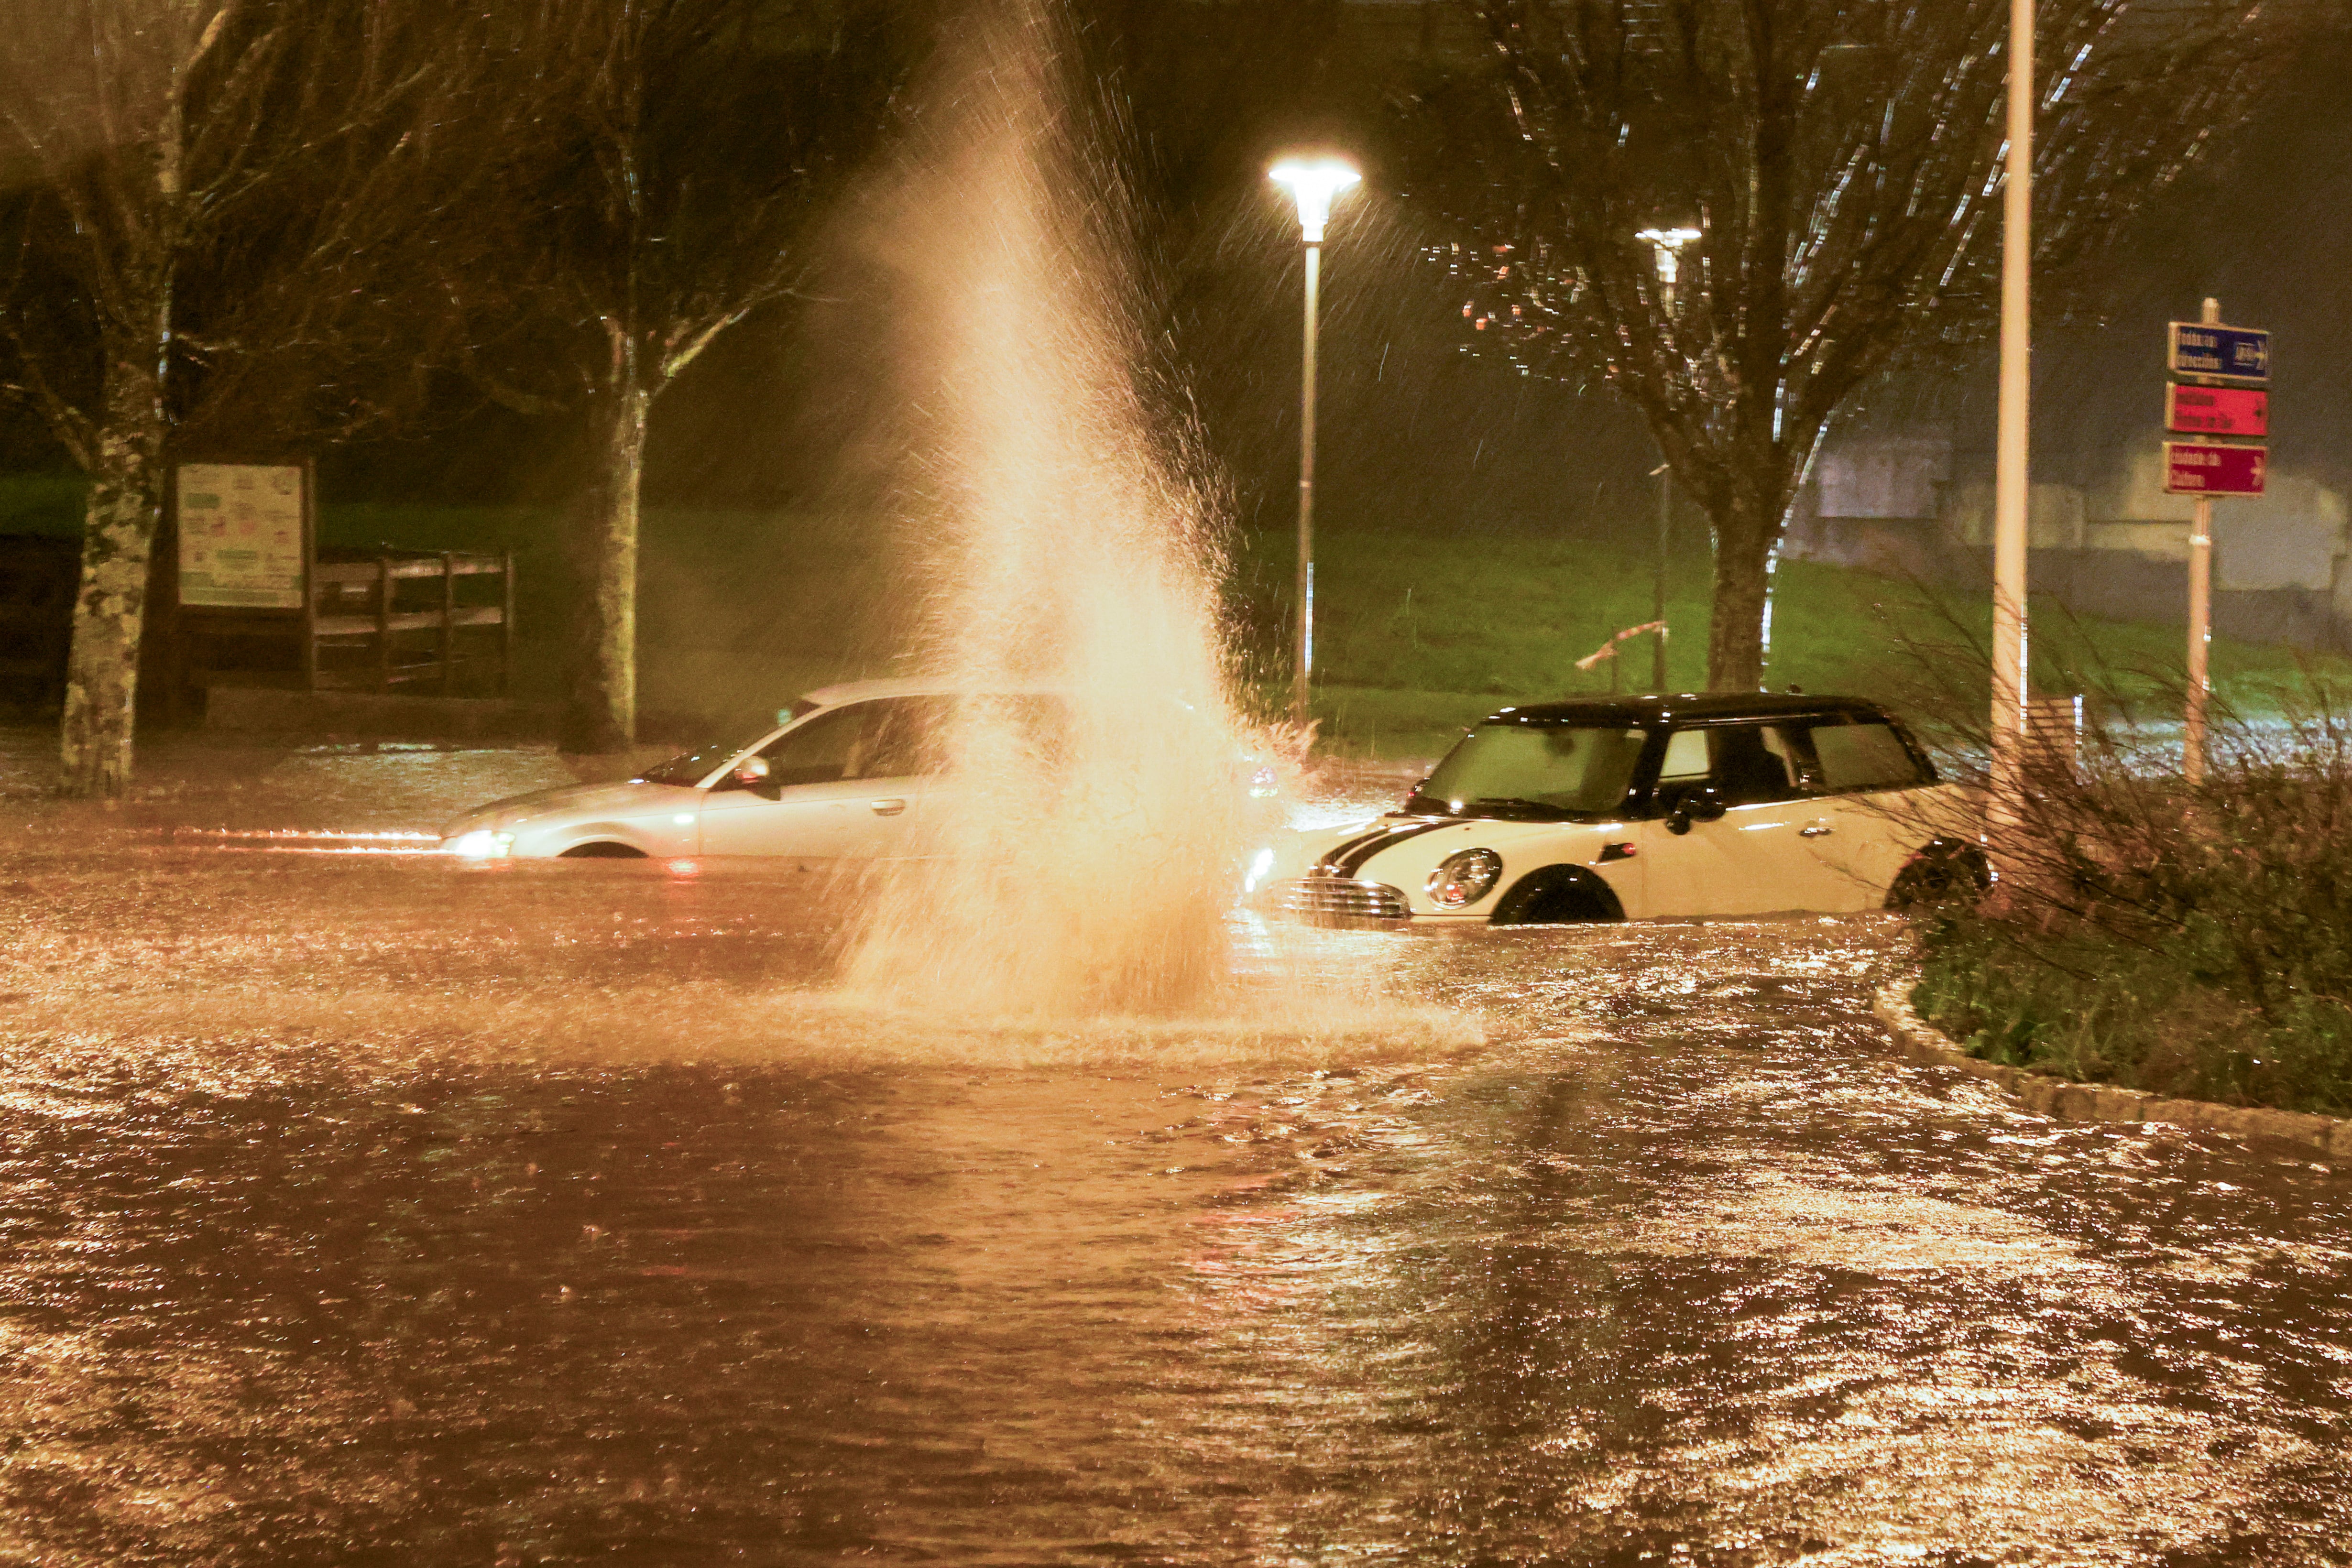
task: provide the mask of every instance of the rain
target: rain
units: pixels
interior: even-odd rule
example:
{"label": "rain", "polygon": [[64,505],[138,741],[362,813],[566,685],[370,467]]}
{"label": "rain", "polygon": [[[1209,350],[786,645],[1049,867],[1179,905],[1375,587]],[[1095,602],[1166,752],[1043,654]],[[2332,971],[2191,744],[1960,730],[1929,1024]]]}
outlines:
{"label": "rain", "polygon": [[[2333,810],[2352,799],[2335,583],[2344,530],[2338,214],[2346,18],[2315,3],[2200,57],[2245,7],[2068,0],[2047,6],[2030,562],[2037,578],[2021,739],[1990,707],[2004,5],[1764,0],[1787,57],[1742,55],[1718,1],[1199,0],[119,0],[0,43],[0,1558],[65,1563],[2338,1563],[2352,1535],[2352,1085],[2334,1051]],[[2217,289],[2281,345],[2273,489],[2220,510],[2210,771],[2182,778],[2187,503],[2152,494],[2162,325]],[[2274,1113],[2295,1136],[2056,1116],[1891,1034],[1878,1014],[1902,997],[1985,1061]],[[1782,80],[1803,201],[1763,284],[1742,138],[1679,69]],[[2217,255],[2211,229],[2294,188],[2308,256]],[[1268,168],[1347,156],[1323,228]],[[2155,57],[2217,71],[2153,118],[2128,78]],[[822,755],[798,744],[850,713],[921,715]],[[2231,930],[2231,876],[2302,925]],[[2116,992],[2163,981],[2154,1019],[2116,1020]],[[787,810],[866,835],[794,843]]]}

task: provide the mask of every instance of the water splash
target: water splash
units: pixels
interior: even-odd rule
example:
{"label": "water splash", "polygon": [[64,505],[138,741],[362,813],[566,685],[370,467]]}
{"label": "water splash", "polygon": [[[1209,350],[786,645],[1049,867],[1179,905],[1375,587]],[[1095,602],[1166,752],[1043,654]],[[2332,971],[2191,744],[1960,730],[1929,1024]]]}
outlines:
{"label": "water splash", "polygon": [[1121,257],[1119,182],[1087,153],[1058,10],[1047,0],[1003,0],[968,32],[942,97],[951,105],[893,215],[891,229],[928,321],[940,328],[939,578],[928,662],[969,689],[1049,689],[1067,706],[1067,732],[1045,737],[1013,708],[967,708],[949,739],[953,787],[920,833],[921,861],[880,888],[847,965],[854,990],[984,1016],[1157,1011],[1198,1006],[1228,970],[1225,917],[1250,835],[1244,728],[1228,695],[1213,580],[1218,559],[1204,498],[1148,413],[1134,369],[1143,361],[1131,277]]}

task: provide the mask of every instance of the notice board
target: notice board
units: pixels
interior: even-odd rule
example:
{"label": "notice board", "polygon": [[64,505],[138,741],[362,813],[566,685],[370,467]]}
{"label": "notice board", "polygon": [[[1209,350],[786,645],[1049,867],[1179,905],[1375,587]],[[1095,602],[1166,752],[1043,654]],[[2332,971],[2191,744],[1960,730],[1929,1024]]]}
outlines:
{"label": "notice board", "polygon": [[305,601],[308,549],[306,470],[302,465],[187,464],[175,468],[180,603],[184,606],[301,610]]}

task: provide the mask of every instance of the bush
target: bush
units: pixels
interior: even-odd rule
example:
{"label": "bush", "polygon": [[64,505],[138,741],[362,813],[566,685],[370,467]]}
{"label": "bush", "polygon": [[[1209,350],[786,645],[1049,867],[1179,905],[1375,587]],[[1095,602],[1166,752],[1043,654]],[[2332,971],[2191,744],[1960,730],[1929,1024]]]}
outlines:
{"label": "bush", "polygon": [[2042,766],[2030,772],[2023,822],[2000,849],[2003,877],[1990,897],[1934,911],[1919,925],[1924,973],[1914,996],[1918,1010],[1984,1059],[2163,1094],[2352,1115],[2352,726],[2325,695],[2275,719],[2218,725],[2206,779],[2194,788],[2126,722],[2092,725],[2078,764]]}

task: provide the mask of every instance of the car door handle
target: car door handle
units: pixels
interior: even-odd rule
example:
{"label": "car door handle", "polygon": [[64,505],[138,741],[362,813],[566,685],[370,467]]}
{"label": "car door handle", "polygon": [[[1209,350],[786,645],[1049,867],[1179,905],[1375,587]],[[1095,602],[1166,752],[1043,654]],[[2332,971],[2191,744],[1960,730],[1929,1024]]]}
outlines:
{"label": "car door handle", "polygon": [[1801,830],[1801,836],[1810,839],[1828,835],[1834,831],[1833,826],[1827,822],[1818,821],[1808,825]]}
{"label": "car door handle", "polygon": [[871,801],[871,810],[877,816],[894,816],[901,813],[907,809],[907,801],[902,799],[887,799]]}

